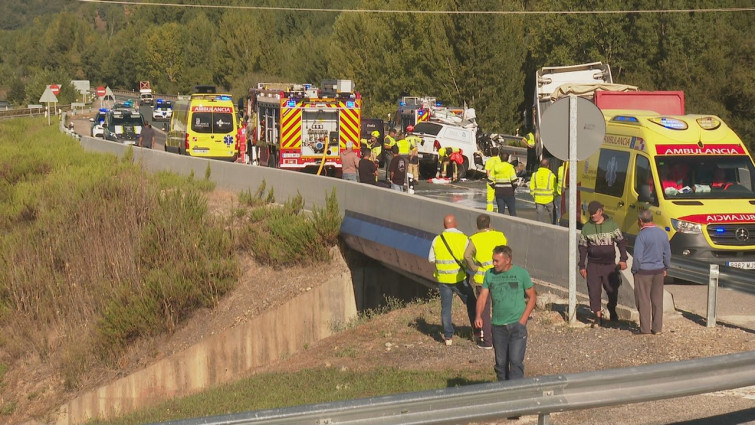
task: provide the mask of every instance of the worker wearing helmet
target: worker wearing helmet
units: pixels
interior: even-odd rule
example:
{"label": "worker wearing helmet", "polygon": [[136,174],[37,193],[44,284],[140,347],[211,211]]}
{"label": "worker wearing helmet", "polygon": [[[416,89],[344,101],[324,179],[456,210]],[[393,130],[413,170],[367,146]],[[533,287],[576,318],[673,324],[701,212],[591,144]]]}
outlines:
{"label": "worker wearing helmet", "polygon": [[497,212],[495,184],[495,177],[493,172],[500,159],[498,155],[500,149],[496,146],[490,147],[491,153],[491,157],[486,162],[484,167],[487,179],[486,192],[486,211],[493,212]]}
{"label": "worker wearing helmet", "polygon": [[406,139],[409,143],[409,147],[410,151],[409,156],[409,162],[408,171],[412,176],[414,180],[419,180],[419,164],[418,147],[422,144],[422,140],[418,135],[413,134],[414,128],[412,125],[407,126],[407,131],[408,135]]}
{"label": "worker wearing helmet", "polygon": [[382,147],[378,140],[380,135],[379,131],[375,130],[370,133],[370,138],[365,145],[364,144],[362,150],[369,150],[372,158],[378,167],[379,167],[380,156],[382,152]]}
{"label": "worker wearing helmet", "polygon": [[396,135],[396,131],[393,127],[389,131],[389,135],[385,137],[383,144],[383,157],[385,164],[385,175],[387,181],[389,176],[388,169],[389,165],[394,156],[392,150],[393,146],[397,146]]}

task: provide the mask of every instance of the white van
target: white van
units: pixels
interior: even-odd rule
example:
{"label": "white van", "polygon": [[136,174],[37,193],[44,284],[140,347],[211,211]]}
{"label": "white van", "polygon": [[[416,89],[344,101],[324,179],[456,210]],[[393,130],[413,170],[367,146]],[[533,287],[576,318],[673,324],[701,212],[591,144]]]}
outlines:
{"label": "white van", "polygon": [[[460,177],[466,176],[470,169],[470,165],[474,163],[474,154],[478,149],[476,139],[476,127],[469,128],[455,125],[432,121],[419,122],[414,128],[413,134],[422,138],[422,142],[418,148],[420,163],[420,172],[425,169],[427,174],[434,174],[437,167],[438,155],[438,151],[441,147],[446,148],[460,148],[464,157],[464,161],[458,173]],[[473,164],[471,170],[475,169]]]}

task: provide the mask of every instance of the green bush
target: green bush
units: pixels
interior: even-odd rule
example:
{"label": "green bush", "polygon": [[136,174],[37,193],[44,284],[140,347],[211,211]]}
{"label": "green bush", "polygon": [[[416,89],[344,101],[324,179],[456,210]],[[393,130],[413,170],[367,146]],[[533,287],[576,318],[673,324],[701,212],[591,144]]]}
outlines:
{"label": "green bush", "polygon": [[[3,350],[17,357],[34,350],[43,357],[48,354],[47,336],[53,328],[69,337],[63,342],[60,371],[67,387],[73,389],[78,385],[77,377],[98,357],[111,362],[122,348],[136,337],[170,331],[195,308],[211,306],[238,281],[238,270],[232,238],[224,220],[211,217],[202,191],[213,185],[207,178],[200,182],[163,173],[154,176],[146,175],[128,159],[121,161],[112,156],[85,153],[76,141],[37,121],[24,119],[0,122],[0,276],[0,328],[10,330],[3,333]],[[82,351],[71,349],[86,341],[84,346],[96,348]]]}
{"label": "green bush", "polygon": [[242,229],[235,239],[239,248],[250,251],[258,262],[278,267],[295,264],[311,264],[330,260],[329,249],[336,245],[342,218],[339,212],[335,190],[326,199],[326,206],[322,208],[315,207],[310,215],[304,211],[304,200],[300,193],[288,200],[281,206],[270,204],[271,196],[265,196],[265,181],[255,193],[245,192],[240,198],[240,203],[251,207],[246,217],[247,221],[238,225]]}

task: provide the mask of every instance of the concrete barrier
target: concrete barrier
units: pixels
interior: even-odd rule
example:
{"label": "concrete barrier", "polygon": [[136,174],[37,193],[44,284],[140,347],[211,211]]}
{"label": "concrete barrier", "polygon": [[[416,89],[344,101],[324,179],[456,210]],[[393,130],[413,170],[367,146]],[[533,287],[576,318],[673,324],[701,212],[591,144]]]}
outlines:
{"label": "concrete barrier", "polygon": [[[207,388],[228,382],[232,382],[260,367],[303,350],[305,346],[331,335],[336,329],[355,317],[357,313],[351,275],[341,257],[334,262],[340,273],[330,280],[299,295],[276,309],[270,310],[214,336],[205,339],[185,350],[158,361],[143,369],[79,396],[59,408],[56,425],[83,424],[97,418],[104,419],[111,418],[176,397],[183,397]],[[285,328],[284,332],[270,331]]]}
{"label": "concrete barrier", "polygon": [[[440,233],[445,215],[455,214],[461,231],[469,235],[476,231],[476,218],[482,211],[471,208],[369,185],[332,178],[284,170],[182,156],[161,151],[133,148],[135,161],[151,172],[170,171],[183,175],[193,174],[201,179],[209,165],[212,179],[219,187],[233,191],[256,190],[263,181],[273,190],[277,201],[283,201],[298,194],[302,195],[307,207],[324,206],[326,195],[335,190],[341,212],[349,211],[372,219],[386,226],[399,227],[428,235]],[[528,270],[532,277],[568,289],[568,271],[577,265],[568,265],[568,229],[501,214],[491,214],[491,225],[505,233],[514,254],[514,262]],[[396,239],[386,239],[384,244],[412,261],[405,261],[403,266],[396,261],[388,264],[426,279],[432,279],[432,267],[422,264],[417,252],[428,252],[432,238],[427,236],[413,239],[418,246],[410,251],[400,245],[407,242]],[[619,305],[625,307],[619,312],[622,319],[636,319],[636,314],[631,273],[622,273],[622,285],[619,292]],[[128,147],[120,144],[82,136],[81,143],[85,149],[122,156]],[[578,277],[579,291],[586,292],[585,281]],[[667,297],[669,310],[673,310],[673,301]],[[396,257],[396,253],[385,256]],[[382,261],[386,258],[375,258]]]}

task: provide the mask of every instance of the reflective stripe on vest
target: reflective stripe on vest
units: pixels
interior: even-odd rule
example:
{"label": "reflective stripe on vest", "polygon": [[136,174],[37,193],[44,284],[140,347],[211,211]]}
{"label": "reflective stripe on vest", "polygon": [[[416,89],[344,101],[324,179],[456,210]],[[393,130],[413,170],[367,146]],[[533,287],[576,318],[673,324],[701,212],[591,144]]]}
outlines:
{"label": "reflective stripe on vest", "polygon": [[531,181],[535,183],[532,189],[532,193],[535,203],[542,204],[546,204],[553,201],[555,188],[554,189],[555,176],[547,167],[540,167],[536,173],[535,178]]}
{"label": "reflective stripe on vest", "polygon": [[493,181],[497,184],[511,184],[517,179],[515,170],[513,166],[509,163],[504,161],[500,161],[495,167],[493,171],[494,176]]}
{"label": "reflective stripe on vest", "polygon": [[496,246],[503,245],[507,245],[507,240],[505,236],[502,232],[494,230],[489,230],[476,233],[470,237],[470,242],[474,244],[475,248],[474,262],[478,265],[478,269],[474,276],[474,282],[478,285],[482,285],[484,278],[485,272],[493,266],[492,258],[493,250]]}
{"label": "reflective stripe on vest", "polygon": [[466,274],[453,257],[462,261],[468,238],[463,233],[453,232],[443,232],[447,243],[453,252],[453,255],[449,252],[440,236],[437,237],[433,246],[435,257],[435,271],[434,276],[439,283],[453,284],[464,281]]}

